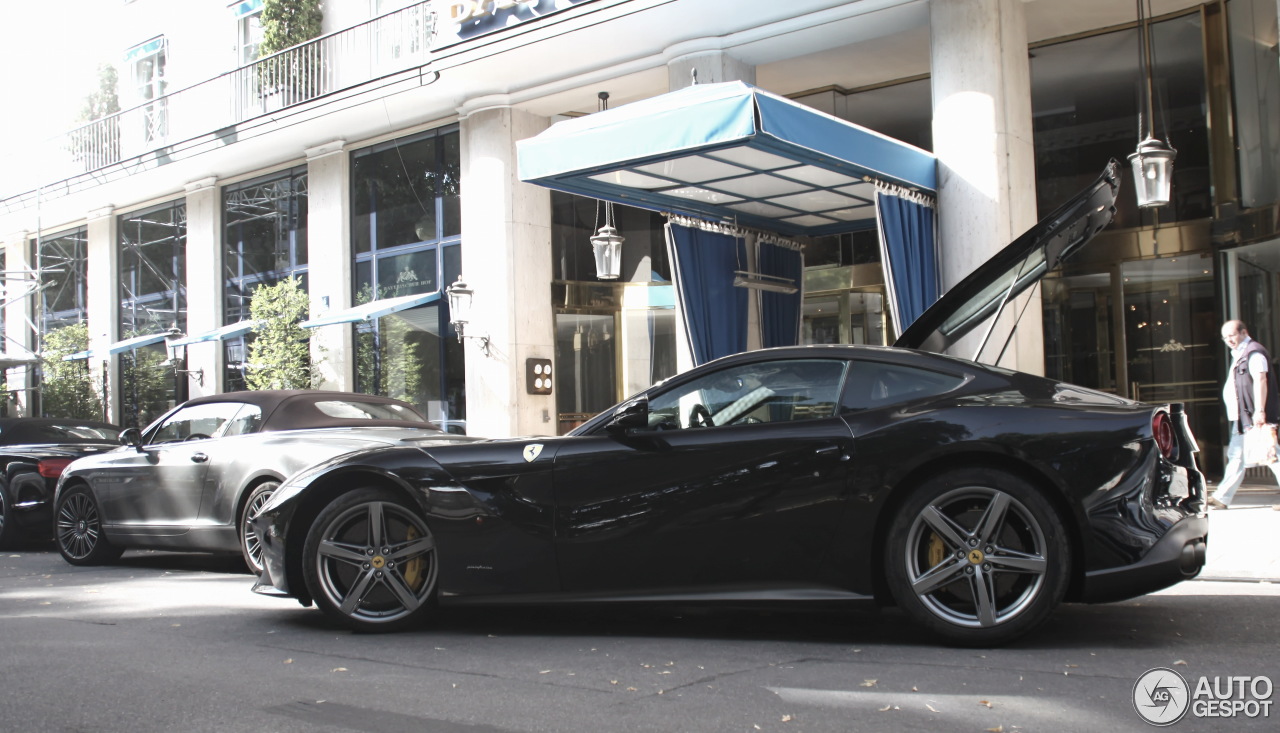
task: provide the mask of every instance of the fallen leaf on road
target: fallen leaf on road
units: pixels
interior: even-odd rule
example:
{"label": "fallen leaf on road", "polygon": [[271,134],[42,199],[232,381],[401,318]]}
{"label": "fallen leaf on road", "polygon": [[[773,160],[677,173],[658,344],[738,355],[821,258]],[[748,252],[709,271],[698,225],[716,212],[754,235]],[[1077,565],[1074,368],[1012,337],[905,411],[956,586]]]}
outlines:
{"label": "fallen leaf on road", "polygon": [[790,715],[783,715],[781,718],[781,722],[791,722],[794,718]]}
{"label": "fallen leaf on road", "polygon": [[1174,662],[1174,665],[1179,665],[1186,666],[1188,663],[1184,660],[1178,660]]}
{"label": "fallen leaf on road", "polygon": [[938,710],[931,705],[930,704],[926,704],[926,708],[935,713],[939,712]]}
{"label": "fallen leaf on road", "polygon": [[865,687],[873,687],[877,684],[878,680],[874,679],[866,679],[859,685]]}
{"label": "fallen leaf on road", "polygon": [[979,704],[983,705],[989,708],[993,708],[993,704],[990,701],[986,700],[981,700],[980,699]]}
{"label": "fallen leaf on road", "polygon": [[292,664],[293,662],[294,661],[290,658],[287,659],[283,661],[283,664]]}
{"label": "fallen leaf on road", "polygon": [[344,672],[348,671],[348,669],[344,667],[338,667],[333,669],[332,668],[331,672]]}
{"label": "fallen leaf on road", "polygon": [[986,729],[987,733],[1003,733],[1003,726],[1001,725],[996,727]]}

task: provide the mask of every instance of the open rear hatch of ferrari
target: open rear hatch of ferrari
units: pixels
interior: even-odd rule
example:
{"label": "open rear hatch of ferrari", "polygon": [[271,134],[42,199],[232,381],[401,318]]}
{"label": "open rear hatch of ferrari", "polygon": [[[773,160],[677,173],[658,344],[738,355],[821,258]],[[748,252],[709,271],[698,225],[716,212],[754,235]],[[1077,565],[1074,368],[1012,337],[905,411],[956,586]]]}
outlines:
{"label": "open rear hatch of ferrari", "polygon": [[[949,290],[903,332],[894,346],[942,353],[975,329],[997,316],[1006,304],[1039,282],[1041,278],[1075,253],[1111,222],[1119,189],[1118,163],[1112,159],[1095,182],[1035,225]],[[953,243],[948,246],[965,246],[965,243]]]}

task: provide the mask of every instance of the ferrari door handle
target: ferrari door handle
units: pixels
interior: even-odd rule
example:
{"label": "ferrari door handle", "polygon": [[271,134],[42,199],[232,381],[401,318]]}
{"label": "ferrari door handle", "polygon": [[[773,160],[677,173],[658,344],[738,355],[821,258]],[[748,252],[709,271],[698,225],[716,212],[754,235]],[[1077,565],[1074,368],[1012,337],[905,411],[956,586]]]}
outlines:
{"label": "ferrari door handle", "polygon": [[821,456],[827,456],[835,454],[839,452],[841,460],[848,460],[848,455],[844,453],[839,446],[833,446],[826,446],[815,450],[815,454]]}
{"label": "ferrari door handle", "polygon": [[196,452],[191,455],[190,458],[193,462],[200,463],[206,462],[209,458],[207,454],[202,452]]}

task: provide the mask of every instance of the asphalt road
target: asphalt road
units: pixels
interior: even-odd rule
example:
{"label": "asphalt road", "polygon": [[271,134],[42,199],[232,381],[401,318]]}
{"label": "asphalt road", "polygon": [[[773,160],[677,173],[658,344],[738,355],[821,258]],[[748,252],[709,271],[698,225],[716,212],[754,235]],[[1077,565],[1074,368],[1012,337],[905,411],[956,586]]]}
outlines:
{"label": "asphalt road", "polygon": [[[317,610],[250,593],[251,578],[232,559],[133,551],[109,568],[73,568],[46,546],[0,554],[0,731],[364,731],[370,733],[483,733],[529,731],[994,731],[1152,731],[1136,713],[1131,699],[1140,674],[1164,666],[1190,680],[1265,675],[1280,685],[1280,586],[1262,583],[1194,581],[1128,602],[1097,606],[1066,606],[1037,634],[1006,648],[979,651],[938,647],[924,640],[897,612],[716,612],[664,609],[443,611],[431,629],[394,635],[354,635],[329,626]],[[1276,730],[1280,709],[1266,718],[1203,719],[1188,713],[1171,731]]]}

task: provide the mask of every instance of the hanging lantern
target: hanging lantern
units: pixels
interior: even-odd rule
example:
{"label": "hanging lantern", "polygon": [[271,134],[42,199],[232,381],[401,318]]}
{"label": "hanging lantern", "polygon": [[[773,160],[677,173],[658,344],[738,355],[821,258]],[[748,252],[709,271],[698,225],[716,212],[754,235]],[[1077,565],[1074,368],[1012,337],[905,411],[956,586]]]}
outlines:
{"label": "hanging lantern", "polygon": [[[621,246],[624,239],[611,224],[607,215],[606,224],[600,228],[596,235],[590,238],[594,255],[598,280],[611,280],[619,279],[621,264]],[[606,213],[612,205],[606,204]]]}
{"label": "hanging lantern", "polygon": [[[1129,156],[1134,176],[1137,205],[1141,208],[1152,208],[1167,205],[1170,200],[1173,161],[1176,157],[1176,151],[1168,142],[1167,131],[1164,142],[1154,136],[1156,104],[1154,89],[1155,60],[1151,42],[1149,7],[1144,10],[1144,3],[1151,0],[1136,0],[1138,21],[1140,67],[1143,75],[1141,91],[1144,108],[1140,107],[1138,122],[1140,141],[1135,152]],[[1160,113],[1163,121],[1165,111],[1161,108]]]}
{"label": "hanging lantern", "polygon": [[1160,207],[1168,204],[1170,200],[1173,161],[1176,157],[1176,150],[1165,143],[1152,137],[1148,137],[1139,144],[1136,152],[1128,156],[1133,172],[1138,206],[1142,208]]}

